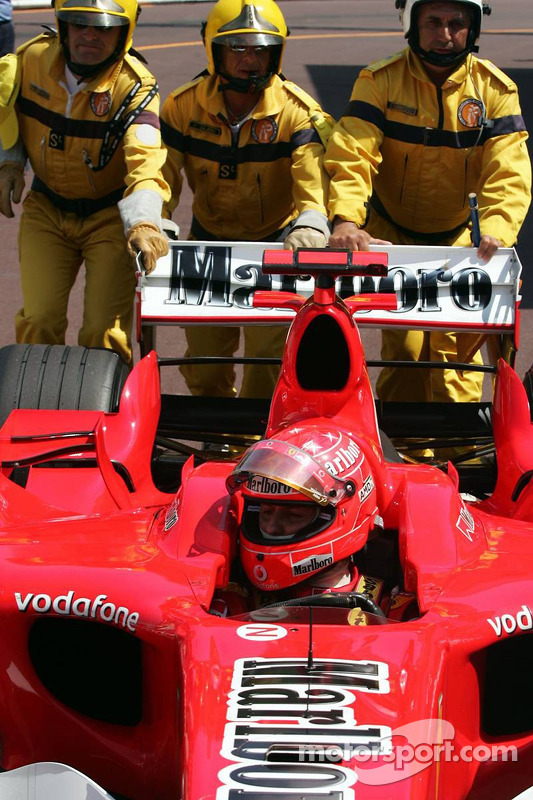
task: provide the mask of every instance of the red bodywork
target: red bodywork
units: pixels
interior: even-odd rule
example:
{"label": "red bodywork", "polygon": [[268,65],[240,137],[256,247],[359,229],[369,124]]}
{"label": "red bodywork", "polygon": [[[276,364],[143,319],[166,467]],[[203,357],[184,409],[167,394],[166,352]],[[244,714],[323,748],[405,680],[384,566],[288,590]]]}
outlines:
{"label": "red bodywork", "polygon": [[[511,713],[510,706],[531,700],[533,580],[533,493],[528,477],[533,469],[533,434],[526,395],[518,377],[506,363],[500,361],[492,414],[500,475],[493,495],[483,502],[467,502],[459,495],[456,474],[425,465],[387,462],[384,458],[361,341],[350,307],[323,289],[301,307],[291,329],[266,435],[301,420],[325,420],[353,433],[371,463],[385,529],[396,530],[406,591],[416,595],[421,616],[403,623],[350,625],[346,610],[316,609],[310,630],[310,610],[300,608],[236,618],[221,618],[208,613],[215,591],[227,587],[237,548],[237,532],[224,482],[233,463],[186,464],[176,496],[158,491],[151,478],[150,461],[160,410],[158,364],[153,352],[131,371],[118,413],[14,410],[0,431],[0,533],[2,550],[0,720],[1,764],[7,770],[37,761],[60,761],[77,768],[109,791],[134,800],[259,800],[384,798],[511,798],[533,783],[533,713]],[[326,316],[347,349],[348,376],[343,389],[304,389],[298,376],[302,342],[316,319]],[[421,745],[416,758],[402,765],[389,755],[404,744]],[[480,759],[493,745],[512,746],[516,758]],[[31,463],[24,489],[14,482],[14,470]],[[342,751],[342,757],[319,760],[317,745]],[[353,758],[349,747],[366,745],[373,758]],[[427,747],[441,743],[441,758]],[[298,757],[303,744],[309,747],[307,759]]]}

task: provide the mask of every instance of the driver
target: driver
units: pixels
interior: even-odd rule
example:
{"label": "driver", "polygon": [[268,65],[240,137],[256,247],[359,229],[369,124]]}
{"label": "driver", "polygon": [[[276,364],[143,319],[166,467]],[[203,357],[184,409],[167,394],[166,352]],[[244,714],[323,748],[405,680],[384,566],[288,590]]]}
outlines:
{"label": "driver", "polygon": [[368,461],[362,449],[347,433],[312,425],[290,428],[271,439],[259,441],[250,448],[227,479],[227,488],[233,498],[239,523],[239,548],[241,564],[254,596],[255,606],[290,597],[303,597],[328,591],[367,591],[371,585],[373,601],[379,602],[384,584],[383,580],[370,580],[360,571],[356,555],[364,550],[370,537],[377,533],[382,523],[378,514],[376,486]]}

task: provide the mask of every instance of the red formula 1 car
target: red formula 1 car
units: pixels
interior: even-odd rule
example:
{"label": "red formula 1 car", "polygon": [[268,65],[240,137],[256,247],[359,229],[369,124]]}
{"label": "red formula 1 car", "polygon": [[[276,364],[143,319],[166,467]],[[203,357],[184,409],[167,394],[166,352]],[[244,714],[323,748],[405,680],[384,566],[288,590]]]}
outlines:
{"label": "red formula 1 car", "polygon": [[[255,304],[295,314],[272,403],[160,397],[159,361],[152,351],[129,374],[111,352],[59,347],[13,346],[0,350],[0,519],[1,571],[0,799],[73,800],[111,796],[131,800],[303,800],[515,798],[533,786],[533,436],[527,392],[511,366],[519,271],[512,272],[508,299],[468,250],[459,266],[426,269],[419,281],[427,314],[449,303],[463,309],[466,328],[494,337],[502,355],[495,368],[494,402],[463,406],[375,405],[356,319],[374,318],[384,325],[400,304],[415,306],[406,268],[392,277],[384,255],[323,251],[266,251],[263,276],[278,275],[287,290],[255,295]],[[292,486],[327,507],[352,495],[363,508],[372,499],[373,531],[353,555],[354,589],[286,598],[268,584],[269,563],[258,559],[253,572],[266,589],[257,603],[242,577],[239,542],[239,488],[253,472],[252,462],[192,447],[193,439],[217,437],[234,447],[252,444],[300,459],[301,471]],[[287,568],[304,578],[331,563],[332,546],[309,539],[309,551]],[[315,430],[336,431],[326,468],[312,455]],[[275,445],[287,432],[305,431],[305,446]],[[365,293],[342,300],[334,293],[356,282]],[[369,469],[363,478],[351,468],[363,457]],[[315,292],[306,300],[294,289],[311,283]],[[262,483],[277,476],[263,468]]]}

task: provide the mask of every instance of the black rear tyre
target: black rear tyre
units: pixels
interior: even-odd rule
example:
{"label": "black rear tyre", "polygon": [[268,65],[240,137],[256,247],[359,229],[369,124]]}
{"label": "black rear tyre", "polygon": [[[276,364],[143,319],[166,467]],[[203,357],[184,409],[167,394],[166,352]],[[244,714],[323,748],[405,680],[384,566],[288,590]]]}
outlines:
{"label": "black rear tyre", "polygon": [[117,353],[110,350],[61,345],[33,345],[15,344],[0,348],[0,425],[4,423],[11,411],[18,408],[31,409],[96,410],[111,412],[118,409],[122,389],[130,370]]}

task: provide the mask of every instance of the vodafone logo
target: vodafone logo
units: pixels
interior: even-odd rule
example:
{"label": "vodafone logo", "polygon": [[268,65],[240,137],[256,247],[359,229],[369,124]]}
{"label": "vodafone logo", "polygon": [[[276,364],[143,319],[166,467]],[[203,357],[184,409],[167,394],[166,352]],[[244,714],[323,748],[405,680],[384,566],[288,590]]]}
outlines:
{"label": "vodafone logo", "polygon": [[66,594],[53,597],[44,593],[39,594],[27,593],[24,597],[18,592],[14,593],[17,607],[20,612],[26,612],[31,608],[34,612],[43,614],[52,612],[59,615],[81,617],[117,624],[134,633],[140,616],[138,612],[132,612],[124,606],[118,606],[107,600],[107,594],[100,594],[93,600],[86,597],[79,597],[74,600],[75,594],[74,590],[70,590]]}
{"label": "vodafone logo", "polygon": [[255,565],[253,572],[254,576],[257,581],[262,582],[266,581],[268,577],[267,571],[264,566],[260,565]]}

